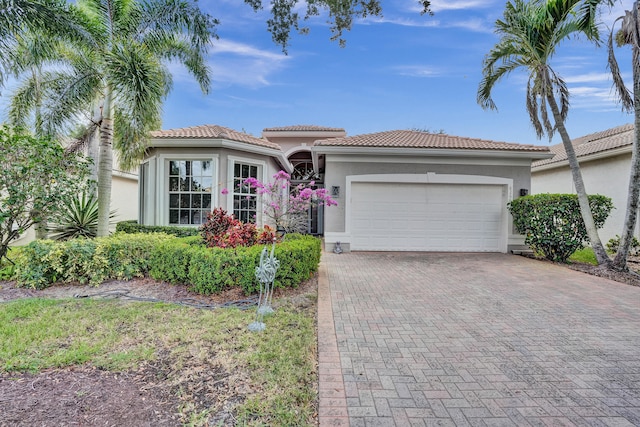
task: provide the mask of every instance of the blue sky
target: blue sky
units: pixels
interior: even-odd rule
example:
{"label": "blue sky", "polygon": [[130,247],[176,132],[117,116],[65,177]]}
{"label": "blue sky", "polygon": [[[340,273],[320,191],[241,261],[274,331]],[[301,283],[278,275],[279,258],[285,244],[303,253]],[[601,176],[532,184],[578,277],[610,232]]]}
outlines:
{"label": "blue sky", "polygon": [[[208,58],[212,71],[212,91],[204,96],[198,86],[182,67],[172,64],[174,87],[164,105],[163,128],[167,129],[207,124],[217,124],[259,136],[264,128],[302,124],[344,128],[348,135],[414,128],[460,136],[530,144],[549,144],[548,139],[537,140],[525,109],[524,98],[526,79],[525,73],[514,73],[495,86],[494,97],[499,111],[484,111],[475,101],[484,56],[498,40],[493,30],[495,20],[502,16],[505,0],[432,0],[433,16],[421,15],[418,0],[386,0],[382,2],[384,16],[357,21],[350,32],[345,32],[346,48],[331,40],[326,14],[306,22],[310,30],[308,35],[293,34],[287,56],[272,41],[266,25],[268,11],[255,12],[241,0],[199,0],[200,7],[221,21],[217,31],[220,38],[213,42]],[[569,84],[572,105],[566,125],[572,138],[632,122],[634,117],[623,112],[616,102],[606,61],[606,49],[578,39],[565,42],[555,56],[553,67]],[[613,21],[631,6],[631,0],[619,2],[613,11],[602,9],[602,33],[605,38]],[[629,48],[620,48],[617,52],[626,83],[631,85]],[[0,98],[0,105],[6,106],[10,83]],[[556,135],[552,143],[561,142]]]}
{"label": "blue sky", "polygon": [[[345,49],[330,40],[330,31],[324,15],[309,21],[310,35],[293,35],[288,55],[284,55],[266,30],[267,12],[255,13],[240,0],[200,0],[200,6],[221,21],[218,31],[220,39],[213,44],[209,58],[213,73],[213,89],[206,97],[184,71],[174,66],[175,86],[165,105],[163,129],[205,124],[219,124],[258,136],[265,127],[308,124],[343,128],[351,135],[389,130],[419,128],[455,135],[532,144],[548,144],[548,139],[538,140],[531,127],[524,103],[525,74],[513,74],[498,84],[493,94],[499,112],[482,110],[475,101],[483,57],[498,41],[492,30],[495,20],[501,17],[505,2],[501,0],[433,0],[434,16],[420,15],[418,2],[411,0],[383,1],[384,17],[358,21],[346,35],[347,43]],[[573,138],[633,121],[632,116],[622,112],[613,95],[604,46],[599,48],[583,40],[570,40],[557,52],[553,66],[569,83],[572,107],[566,124]],[[625,0],[612,13],[605,9],[601,20],[608,26],[632,4]],[[627,82],[631,84],[628,48],[618,50],[621,67]],[[603,26],[603,34],[608,35],[607,27]]]}

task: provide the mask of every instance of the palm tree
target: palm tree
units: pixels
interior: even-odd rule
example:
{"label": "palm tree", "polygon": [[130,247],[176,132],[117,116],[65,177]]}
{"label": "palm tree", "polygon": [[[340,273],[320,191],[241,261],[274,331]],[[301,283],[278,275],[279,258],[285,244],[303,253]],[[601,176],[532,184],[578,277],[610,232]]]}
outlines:
{"label": "palm tree", "polygon": [[[578,198],[581,214],[584,220],[588,235],[599,264],[610,264],[610,260],[602,244],[595,226],[580,168],[568,133],[564,124],[569,110],[569,93],[566,83],[550,66],[550,61],[556,49],[562,41],[573,35],[583,34],[591,40],[598,41],[598,31],[594,19],[596,2],[581,2],[577,0],[554,0],[525,2],[521,0],[506,3],[503,20],[496,20],[496,31],[501,37],[499,41],[483,60],[483,77],[478,88],[477,101],[485,109],[497,109],[491,97],[491,92],[495,84],[511,72],[522,67],[526,69],[529,74],[526,90],[526,107],[538,138],[546,134],[551,138],[557,129],[561,137],[566,152]],[[551,123],[548,108],[553,119]]]}
{"label": "palm tree", "polygon": [[630,45],[632,50],[633,94],[629,93],[622,78],[615,55],[613,46],[614,34],[612,29],[608,40],[609,66],[612,73],[615,88],[624,109],[635,112],[635,139],[633,145],[627,203],[624,224],[618,249],[613,261],[613,268],[621,270],[628,270],[627,261],[629,251],[633,238],[639,204],[640,188],[640,63],[640,22],[638,18],[640,5],[637,1],[633,3],[632,11],[626,11],[624,15],[615,21],[621,21],[621,28],[616,37],[619,45]]}
{"label": "palm tree", "polygon": [[[82,116],[99,111],[94,120],[99,133],[98,180],[98,236],[108,235],[113,159],[113,149],[117,151],[121,166],[127,169],[134,167],[146,149],[149,131],[160,127],[162,103],[171,88],[172,80],[167,65],[168,61],[176,61],[184,65],[206,94],[210,85],[209,70],[204,61],[208,46],[215,35],[214,28],[217,22],[198,8],[193,0],[77,0],[71,11],[78,25],[86,31],[87,36],[72,43],[57,59],[65,62],[65,66],[46,70],[46,106],[40,113],[45,132],[55,133],[72,123],[77,123]],[[34,109],[35,99],[13,99],[11,117],[23,117]],[[98,110],[91,110],[94,105],[100,106]]]}

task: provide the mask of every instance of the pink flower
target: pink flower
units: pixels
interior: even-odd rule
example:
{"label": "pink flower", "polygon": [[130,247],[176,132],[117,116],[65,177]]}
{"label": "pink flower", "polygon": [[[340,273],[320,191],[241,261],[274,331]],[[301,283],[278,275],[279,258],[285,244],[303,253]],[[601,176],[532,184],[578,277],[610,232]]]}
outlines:
{"label": "pink flower", "polygon": [[227,188],[223,188],[221,191],[221,194],[226,195],[230,192],[228,190]]}

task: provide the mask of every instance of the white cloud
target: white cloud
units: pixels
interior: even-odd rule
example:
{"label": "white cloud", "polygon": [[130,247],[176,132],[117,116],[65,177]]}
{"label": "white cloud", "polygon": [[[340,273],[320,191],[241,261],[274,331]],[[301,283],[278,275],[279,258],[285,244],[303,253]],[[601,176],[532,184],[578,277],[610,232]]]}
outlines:
{"label": "white cloud", "polygon": [[405,76],[425,78],[436,77],[442,74],[442,71],[433,67],[429,66],[421,65],[407,65],[405,66],[401,66],[393,67],[393,69],[397,74]]}
{"label": "white cloud", "polygon": [[[212,71],[212,82],[214,86],[227,85],[235,85],[253,88],[273,85],[272,76],[285,67],[287,62],[293,59],[291,55],[287,56],[281,53],[260,49],[250,45],[225,39],[220,39],[212,43],[208,63]],[[174,79],[181,82],[188,81],[193,82],[193,79],[182,64],[172,63],[169,67]]]}
{"label": "white cloud", "polygon": [[431,9],[436,13],[440,11],[446,10],[475,9],[493,7],[492,2],[484,0],[431,0]]}
{"label": "white cloud", "polygon": [[611,82],[611,74],[606,72],[602,73],[598,73],[592,72],[594,73],[588,73],[571,76],[564,78],[565,82],[569,84],[576,83],[602,83]]}

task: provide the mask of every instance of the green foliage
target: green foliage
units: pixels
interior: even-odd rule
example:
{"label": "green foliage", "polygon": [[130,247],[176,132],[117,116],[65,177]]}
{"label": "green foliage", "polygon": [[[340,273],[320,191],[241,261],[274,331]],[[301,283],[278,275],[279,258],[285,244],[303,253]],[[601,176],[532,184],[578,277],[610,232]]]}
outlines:
{"label": "green foliage", "polygon": [[[52,220],[48,225],[49,238],[56,240],[65,240],[82,237],[87,238],[93,238],[97,236],[98,214],[98,198],[93,194],[84,193],[74,196],[67,200],[63,209],[53,214]],[[115,218],[115,210],[110,213],[110,219]]]}
{"label": "green foliage", "polygon": [[65,241],[37,240],[24,247],[16,263],[15,279],[19,285],[42,289],[56,282],[73,283],[71,282],[89,283],[95,286],[108,279],[129,279],[142,276],[149,271],[151,254],[155,247],[174,238],[164,234],[116,234],[112,236],[95,239],[73,239]]}
{"label": "green foliage", "polygon": [[[533,250],[541,253],[549,260],[560,262],[566,262],[570,255],[583,245],[588,239],[587,232],[581,215],[576,194],[538,194],[518,198],[508,204],[508,208],[513,216],[515,229],[526,236],[525,241]],[[596,227],[601,229],[613,208],[612,199],[599,195],[589,195],[589,202]]]}
{"label": "green foliage", "polygon": [[569,257],[569,262],[576,262],[589,264],[594,265],[598,265],[597,259],[593,250],[591,247],[584,247],[577,250]]}
{"label": "green foliage", "polygon": [[32,226],[63,208],[66,199],[83,191],[85,179],[88,173],[86,163],[81,157],[66,153],[59,143],[51,140],[34,138],[23,130],[6,127],[0,127],[0,260],[5,257],[9,243]]}
{"label": "green foliage", "polygon": [[[117,233],[112,236],[94,239],[79,238],[65,241],[37,240],[23,248],[16,264],[15,277],[19,285],[42,289],[56,282],[71,283],[88,283],[96,285],[107,279],[130,279],[148,274],[155,279],[178,284],[189,284],[194,291],[204,294],[210,294],[234,287],[241,287],[246,294],[257,291],[260,287],[254,275],[263,245],[223,249],[205,247],[198,236],[179,238],[159,233],[145,233],[133,234]],[[321,241],[317,238],[306,235],[287,235],[282,243],[277,244],[275,255],[280,261],[275,283],[275,287],[295,287],[308,278],[317,270],[320,261]]]}
{"label": "green foliage", "polygon": [[[612,253],[617,253],[619,247],[620,241],[620,236],[616,235],[615,237],[609,240],[606,246],[608,250]],[[629,255],[636,256],[640,255],[640,243],[635,236],[633,238],[630,245],[629,251]]]}
{"label": "green foliage", "polygon": [[116,224],[116,232],[120,232],[132,234],[137,233],[164,233],[169,235],[173,235],[177,237],[199,236],[198,228],[194,227],[172,226],[154,226],[138,224],[134,219],[129,221],[121,221]]}

